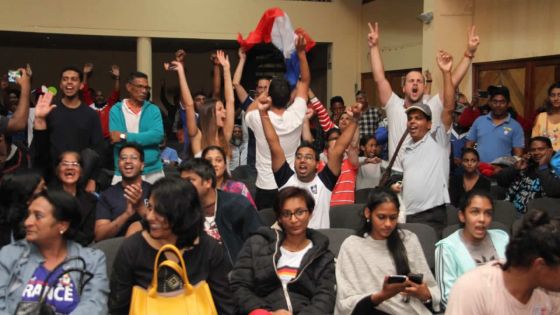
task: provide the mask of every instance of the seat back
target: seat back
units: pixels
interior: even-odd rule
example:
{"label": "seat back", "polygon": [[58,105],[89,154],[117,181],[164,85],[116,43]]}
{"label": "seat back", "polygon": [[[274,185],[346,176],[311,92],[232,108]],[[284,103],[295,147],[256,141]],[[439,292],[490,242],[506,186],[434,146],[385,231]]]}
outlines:
{"label": "seat back", "polygon": [[355,203],[364,204],[366,204],[368,199],[369,193],[374,189],[372,188],[363,188],[365,189],[360,189],[355,191]]}
{"label": "seat back", "polygon": [[110,278],[112,271],[112,267],[118,251],[121,245],[125,238],[126,237],[115,237],[117,238],[112,238],[101,241],[94,244],[90,247],[101,250],[105,255],[106,259],[107,273],[107,277]]}
{"label": "seat back", "polygon": [[408,230],[414,233],[418,238],[422,247],[423,252],[427,262],[432,272],[435,268],[435,245],[438,240],[437,234],[435,230],[430,226],[426,224],[420,223],[403,223],[405,224],[400,224],[400,228]]}
{"label": "seat back", "polygon": [[539,198],[533,199],[528,202],[528,206],[527,208],[528,210],[535,209],[546,211],[552,216],[556,216],[560,215],[560,198],[541,197],[543,198]]}
{"label": "seat back", "polygon": [[330,228],[341,228],[352,229],[356,231],[360,230],[362,226],[365,219],[363,215],[363,211],[366,205],[363,204],[351,204],[347,205],[342,205],[331,207],[329,215],[330,219]]}
{"label": "seat back", "polygon": [[503,200],[494,200],[494,208],[493,221],[502,223],[508,227],[511,233],[511,228],[514,222],[517,218],[517,212],[515,208],[511,202]]}
{"label": "seat back", "polygon": [[338,256],[339,251],[342,244],[345,239],[350,236],[356,234],[355,230],[343,228],[332,228],[330,229],[318,229],[316,230],[328,237],[329,241],[329,249],[335,256]]}
{"label": "seat back", "polygon": [[[442,238],[446,238],[447,237],[462,227],[461,226],[460,224],[454,224],[443,229],[442,234]],[[493,221],[490,226],[489,229],[499,229],[504,231],[509,234],[510,234],[510,227],[509,227],[504,224],[500,222]]]}
{"label": "seat back", "polygon": [[277,219],[273,209],[271,208],[265,208],[258,211],[258,215],[259,215],[264,225],[269,227],[273,225],[276,221]]}
{"label": "seat back", "polygon": [[447,226],[456,225],[454,224],[459,224],[458,213],[459,210],[454,206],[451,204],[446,204],[447,224]]}

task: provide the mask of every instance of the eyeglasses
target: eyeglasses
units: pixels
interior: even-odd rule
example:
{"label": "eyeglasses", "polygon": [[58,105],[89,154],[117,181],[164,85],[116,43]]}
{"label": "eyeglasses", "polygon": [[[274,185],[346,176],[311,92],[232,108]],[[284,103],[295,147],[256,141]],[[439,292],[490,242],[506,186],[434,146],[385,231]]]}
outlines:
{"label": "eyeglasses", "polygon": [[61,161],[60,164],[61,166],[69,168],[78,168],[80,166],[79,162],[73,161]]}
{"label": "eyeglasses", "polygon": [[297,210],[293,212],[286,210],[281,212],[280,215],[283,218],[287,219],[291,219],[292,216],[294,216],[299,219],[303,217],[305,214],[309,212],[309,210],[305,209],[297,209]]}
{"label": "eyeglasses", "polygon": [[145,86],[140,84],[128,83],[130,84],[134,87],[141,90],[146,90],[148,93],[151,89],[151,87],[149,86]]}
{"label": "eyeglasses", "polygon": [[137,155],[121,155],[119,158],[120,161],[125,161],[130,159],[132,161],[137,161],[139,160],[139,156]]}
{"label": "eyeglasses", "polygon": [[503,105],[507,104],[507,100],[493,100],[490,102],[494,105]]}

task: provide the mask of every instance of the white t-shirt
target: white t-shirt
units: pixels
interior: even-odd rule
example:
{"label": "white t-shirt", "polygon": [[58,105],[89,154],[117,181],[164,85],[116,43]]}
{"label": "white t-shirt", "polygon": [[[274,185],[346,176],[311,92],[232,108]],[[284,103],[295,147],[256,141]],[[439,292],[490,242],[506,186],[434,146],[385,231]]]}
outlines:
{"label": "white t-shirt", "polygon": [[139,124],[142,111],[142,109],[137,113],[132,112],[129,107],[128,104],[129,103],[128,99],[124,99],[122,109],[125,121],[126,127],[128,133],[138,133],[139,128]]}
{"label": "white t-shirt", "polygon": [[312,248],[313,244],[311,241],[307,246],[301,250],[294,252],[289,251],[282,246],[280,248],[281,255],[277,263],[277,273],[283,285],[286,285],[293,279],[297,276],[297,273],[301,266],[301,263],[306,253]]}
{"label": "white t-shirt", "polygon": [[447,307],[446,314],[461,315],[496,315],[500,314],[517,315],[545,315],[560,314],[560,297],[549,293],[542,289],[535,289],[529,301],[524,305],[511,294],[504,285],[503,273],[498,262],[491,262],[487,264],[474,269],[463,275],[453,286]]}
{"label": "white t-shirt", "polygon": [[[384,108],[388,122],[388,146],[389,162],[397,146],[400,139],[407,128],[407,117],[404,106],[404,99],[401,98],[394,93],[391,96]],[[439,96],[439,94],[435,94],[427,103],[432,112],[432,130],[441,123],[441,114],[443,110],[443,105]],[[402,171],[402,165],[397,157],[392,169],[398,171]],[[399,154],[399,155],[403,153],[404,143]],[[407,135],[407,139],[405,142],[411,137]]]}
{"label": "white t-shirt", "polygon": [[356,186],[356,190],[368,188],[372,188],[377,186],[383,174],[383,170],[388,166],[388,162],[383,160],[379,163],[376,164],[372,163],[365,163],[366,157],[359,157],[360,166],[357,177]]}
{"label": "white t-shirt", "polygon": [[[269,110],[268,113],[270,120],[278,136],[287,161],[291,167],[294,163],[295,152],[300,143],[300,139],[304,117],[307,109],[306,100],[300,97],[296,97],[293,103],[286,110],[281,116]],[[272,171],[270,150],[266,140],[259,112],[258,110],[254,110],[247,113],[245,117],[246,124],[254,133],[256,141],[256,168],[258,173],[256,182],[256,186],[261,189],[272,190],[277,188]]]}

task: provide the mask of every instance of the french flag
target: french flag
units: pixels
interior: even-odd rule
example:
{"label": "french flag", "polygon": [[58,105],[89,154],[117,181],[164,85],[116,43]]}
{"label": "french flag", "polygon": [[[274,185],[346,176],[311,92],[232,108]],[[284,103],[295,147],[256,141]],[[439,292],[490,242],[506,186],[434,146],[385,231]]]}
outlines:
{"label": "french flag", "polygon": [[263,43],[271,43],[282,52],[285,60],[286,72],[285,77],[293,88],[296,84],[300,76],[299,60],[297,57],[295,46],[295,39],[297,34],[303,35],[306,40],[306,51],[308,51],[317,44],[300,28],[294,30],[287,14],[279,8],[272,8],[265,11],[254,31],[250,32],[246,39],[243,39],[241,34],[238,34],[237,40],[240,45],[245,51],[249,51],[255,44]]}

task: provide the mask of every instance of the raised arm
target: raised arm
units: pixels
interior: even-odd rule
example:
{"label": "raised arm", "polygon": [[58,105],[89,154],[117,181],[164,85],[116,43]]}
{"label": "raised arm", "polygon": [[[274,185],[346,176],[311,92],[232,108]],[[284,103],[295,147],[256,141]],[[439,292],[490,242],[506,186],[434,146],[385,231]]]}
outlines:
{"label": "raised arm", "polygon": [[373,78],[377,89],[378,93],[379,100],[382,107],[386,105],[390,98],[392,94],[392,89],[387,79],[386,79],[382,60],[379,48],[379,30],[377,21],[375,22],[373,27],[370,22],[368,25],[370,31],[368,35],[368,45],[370,49],[369,55]]}
{"label": "raised arm", "polygon": [[210,58],[213,64],[213,79],[212,98],[216,99],[220,99],[221,97],[221,88],[220,67],[220,63],[217,59],[217,58],[216,54],[212,54]]}
{"label": "raised arm", "polygon": [[301,136],[304,141],[312,143],[315,140],[311,131],[310,120],[313,117],[314,113],[313,109],[309,108],[308,108],[303,121],[302,131],[302,135]]}
{"label": "raised arm", "polygon": [[182,63],[177,61],[173,61],[170,66],[163,66],[170,70],[177,71],[179,81],[179,85],[181,97],[181,102],[185,108],[186,124],[187,131],[191,144],[191,148],[193,152],[200,152],[202,149],[201,145],[202,139],[202,135],[200,131],[197,126],[197,123],[194,106],[194,102],[187,83],[185,71]]}
{"label": "raised arm", "polygon": [[480,43],[480,39],[478,35],[476,35],[476,28],[474,25],[469,28],[468,32],[468,36],[467,47],[465,52],[461,60],[453,72],[452,77],[452,82],[455,89],[460,83],[466,74],[470,66],[475,55],[477,49]]}
{"label": "raised arm", "polygon": [[114,64],[112,65],[111,66],[110,75],[114,82],[113,87],[113,91],[119,93],[120,91],[120,68],[118,65]]}
{"label": "raised arm", "polygon": [[233,76],[233,86],[237,95],[239,102],[243,102],[247,99],[248,95],[247,91],[245,89],[241,84],[242,75],[244,66],[246,61],[246,53],[242,47],[240,47],[238,51],[239,59],[239,63],[238,63]]}
{"label": "raised arm", "polygon": [[446,131],[450,129],[453,121],[453,113],[455,109],[455,90],[452,82],[451,75],[451,70],[453,62],[452,56],[446,52],[440,50],[437,55],[437,63],[442,73],[444,81],[443,100],[443,109],[441,119],[443,125]]}
{"label": "raised arm", "polygon": [[265,137],[269,146],[271,154],[271,163],[273,172],[277,172],[282,166],[286,160],[285,154],[281,146],[279,138],[272,124],[268,115],[268,110],[270,106],[271,102],[271,98],[264,93],[258,97],[256,101],[258,105],[259,113]]}
{"label": "raised arm", "polygon": [[313,92],[311,88],[309,88],[309,98],[311,105],[313,109],[317,114],[320,125],[324,132],[326,132],[332,128],[336,127],[329,115],[325,107],[322,103],[316,96]]}
{"label": "raised arm", "polygon": [[31,77],[28,75],[27,70],[23,68],[19,68],[18,71],[20,71],[22,77],[16,78],[16,82],[20,87],[20,96],[18,104],[16,109],[11,118],[8,122],[7,127],[7,131],[12,132],[24,130],[26,126],[29,113],[30,97],[30,81]]}
{"label": "raised arm", "polygon": [[224,127],[224,135],[228,143],[231,138],[233,130],[235,117],[235,104],[232,80],[231,75],[229,58],[222,50],[218,50],[216,54],[216,58],[223,69],[224,83],[224,92],[226,115],[226,119]]}
{"label": "raised arm", "polygon": [[329,150],[328,155],[328,160],[327,164],[332,173],[337,176],[339,175],[341,170],[341,166],[343,159],[344,152],[351,142],[358,126],[357,122],[360,116],[360,111],[352,108],[347,108],[346,112],[352,118],[349,124],[344,131],[336,141],[335,145],[332,150]]}
{"label": "raised arm", "polygon": [[300,34],[296,37],[295,43],[297,54],[300,64],[300,80],[296,87],[296,97],[300,97],[307,100],[311,77],[310,71],[306,55],[305,49],[306,45],[306,41],[304,36]]}

